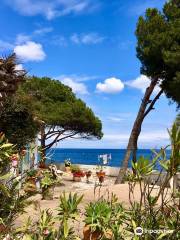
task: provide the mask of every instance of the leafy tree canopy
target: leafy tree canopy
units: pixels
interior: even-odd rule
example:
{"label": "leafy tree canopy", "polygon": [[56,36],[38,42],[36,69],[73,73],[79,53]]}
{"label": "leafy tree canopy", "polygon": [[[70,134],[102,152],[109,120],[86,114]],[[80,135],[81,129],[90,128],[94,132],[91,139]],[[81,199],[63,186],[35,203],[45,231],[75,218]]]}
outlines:
{"label": "leafy tree canopy", "polygon": [[138,40],[137,49],[137,56],[140,60],[142,64],[141,71],[144,74],[152,78],[158,78],[161,86],[168,98],[169,98],[177,103],[178,107],[180,106],[180,0],[169,0],[165,5],[162,12],[160,12],[156,9],[147,9],[146,13],[144,17],[140,16],[137,26],[136,35]]}
{"label": "leafy tree canopy", "polygon": [[30,112],[31,106],[29,105],[24,105],[23,103],[23,99],[19,100],[13,97],[9,98],[8,97],[6,101],[4,104],[1,112],[0,113],[0,131],[3,132],[10,142],[14,144],[17,149],[19,150],[23,148],[30,142],[34,140],[39,130],[39,125],[35,120],[34,122],[34,117],[31,111]]}
{"label": "leafy tree canopy", "polygon": [[29,110],[29,106],[25,108],[21,102],[22,100],[17,103],[15,100],[14,95],[19,85],[20,84],[25,81],[26,70],[18,70],[17,67],[18,62],[15,54],[14,53],[6,57],[0,57],[0,132],[3,132],[10,141],[15,144],[17,149],[19,149],[23,147],[34,138],[37,132],[37,124],[33,121],[33,117]]}
{"label": "leafy tree canopy", "polygon": [[15,54],[14,53],[6,57],[0,57],[0,105],[3,105],[3,103],[5,100],[7,96],[12,96],[15,92],[17,89],[19,83],[23,82],[25,78],[26,72],[25,70],[17,70],[17,66],[18,62]]}
{"label": "leafy tree canopy", "polygon": [[54,143],[66,138],[71,137],[76,135],[85,138],[95,137],[99,139],[102,137],[102,126],[101,121],[97,118],[89,107],[81,100],[76,98],[76,97],[70,88],[64,85],[59,81],[50,79],[46,77],[40,78],[32,76],[28,78],[26,82],[21,85],[17,93],[17,97],[22,98],[28,102],[30,102],[33,110],[33,113],[37,118],[45,123],[46,131],[45,135],[46,139],[55,138],[50,144],[46,145],[46,150],[54,144]]}

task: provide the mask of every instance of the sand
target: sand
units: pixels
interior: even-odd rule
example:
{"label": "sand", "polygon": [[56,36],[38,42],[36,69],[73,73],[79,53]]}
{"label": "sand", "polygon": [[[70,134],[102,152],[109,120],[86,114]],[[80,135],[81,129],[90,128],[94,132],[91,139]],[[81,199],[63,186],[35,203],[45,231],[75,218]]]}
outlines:
{"label": "sand", "polygon": [[[15,227],[21,226],[26,220],[29,216],[32,218],[33,222],[37,220],[40,214],[40,210],[46,209],[50,209],[55,216],[57,214],[57,210],[59,203],[59,196],[65,191],[67,194],[71,192],[80,195],[84,195],[82,202],[79,207],[80,209],[80,221],[71,223],[75,229],[75,231],[82,239],[82,232],[84,225],[83,218],[84,220],[84,213],[86,205],[91,202],[97,200],[101,197],[108,199],[113,192],[118,198],[119,202],[122,202],[126,207],[130,206],[129,197],[129,188],[128,183],[115,185],[114,184],[116,177],[112,177],[106,176],[104,183],[100,187],[98,184],[98,180],[95,174],[90,180],[90,184],[86,182],[86,177],[82,178],[82,182],[74,182],[72,179],[72,175],[70,172],[69,174],[65,173],[62,178],[61,185],[55,187],[54,192],[54,200],[42,200],[41,194],[37,194],[30,198],[35,201],[39,207],[35,209],[34,205],[31,205],[26,208],[26,213],[25,213],[18,217],[15,223]],[[140,189],[138,184],[134,190],[134,200],[139,202],[140,196]],[[152,195],[156,195],[159,188],[157,185],[153,191],[152,190]]]}

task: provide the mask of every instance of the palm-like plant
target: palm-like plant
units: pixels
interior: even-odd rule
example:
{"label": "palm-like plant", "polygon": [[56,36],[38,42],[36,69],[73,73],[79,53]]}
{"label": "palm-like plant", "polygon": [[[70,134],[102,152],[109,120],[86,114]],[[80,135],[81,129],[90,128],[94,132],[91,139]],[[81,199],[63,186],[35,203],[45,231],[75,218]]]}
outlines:
{"label": "palm-like plant", "polygon": [[17,87],[19,83],[24,81],[24,78],[26,74],[26,71],[24,70],[17,69],[17,66],[18,62],[15,53],[14,53],[9,56],[0,58],[0,103],[2,107],[3,103],[7,96],[14,94],[17,89]]}

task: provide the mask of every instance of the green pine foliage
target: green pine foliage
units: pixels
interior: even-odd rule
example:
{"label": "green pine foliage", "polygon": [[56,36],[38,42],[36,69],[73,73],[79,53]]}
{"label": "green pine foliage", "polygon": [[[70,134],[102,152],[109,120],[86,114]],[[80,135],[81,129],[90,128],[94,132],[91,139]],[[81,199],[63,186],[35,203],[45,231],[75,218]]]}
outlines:
{"label": "green pine foliage", "polygon": [[180,0],[170,0],[165,4],[162,13],[156,9],[147,9],[145,16],[140,17],[137,25],[136,34],[138,42],[137,45],[137,56],[141,62],[142,66],[141,69],[141,73],[146,75],[152,78],[159,78],[160,84],[166,95],[169,98],[177,103],[178,107],[180,106],[180,40]]}
{"label": "green pine foliage", "polygon": [[77,135],[83,138],[90,138],[94,137],[99,139],[103,136],[102,131],[102,126],[101,122],[98,117],[96,117],[91,109],[80,99],[78,99],[72,91],[72,89],[66,86],[59,81],[55,80],[45,77],[41,78],[35,77],[29,77],[25,83],[21,85],[18,91],[17,96],[19,98],[23,98],[27,103],[31,103],[33,114],[38,119],[44,122],[47,131],[46,134],[46,139],[52,135],[55,139],[57,136],[57,143],[61,136],[62,138],[62,134],[66,134],[66,137]]}

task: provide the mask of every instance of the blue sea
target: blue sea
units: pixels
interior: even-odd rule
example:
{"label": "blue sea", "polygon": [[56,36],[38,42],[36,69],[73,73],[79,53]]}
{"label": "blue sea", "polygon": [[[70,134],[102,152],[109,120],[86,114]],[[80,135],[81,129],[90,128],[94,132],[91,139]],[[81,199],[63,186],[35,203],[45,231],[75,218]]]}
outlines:
{"label": "blue sea", "polygon": [[[98,165],[99,163],[98,156],[104,154],[111,154],[111,159],[108,163],[109,167],[110,166],[118,167],[122,165],[122,163],[125,153],[126,149],[69,149],[53,148],[49,150],[47,154],[48,158],[48,162],[51,163],[56,164],[63,163],[65,159],[70,159],[73,165],[74,164],[81,164],[94,165]],[[137,157],[143,156],[146,158],[151,159],[153,158],[153,154],[151,150],[149,149],[139,149],[137,152]],[[167,155],[169,155],[171,151],[167,151]],[[129,161],[129,167],[131,167],[131,161]]]}

